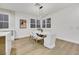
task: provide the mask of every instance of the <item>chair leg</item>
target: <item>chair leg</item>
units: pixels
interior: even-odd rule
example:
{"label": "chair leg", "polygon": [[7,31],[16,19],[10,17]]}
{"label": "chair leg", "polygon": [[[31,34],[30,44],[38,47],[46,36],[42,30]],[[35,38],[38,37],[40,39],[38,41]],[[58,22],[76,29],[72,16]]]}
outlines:
{"label": "chair leg", "polygon": [[38,46],[38,41],[39,40],[35,39],[35,43],[36,49]]}
{"label": "chair leg", "polygon": [[30,34],[29,40],[34,44],[33,38]]}
{"label": "chair leg", "polygon": [[35,39],[35,43],[38,43],[38,41],[39,40]]}
{"label": "chair leg", "polygon": [[31,34],[29,37],[29,40],[31,40]]}

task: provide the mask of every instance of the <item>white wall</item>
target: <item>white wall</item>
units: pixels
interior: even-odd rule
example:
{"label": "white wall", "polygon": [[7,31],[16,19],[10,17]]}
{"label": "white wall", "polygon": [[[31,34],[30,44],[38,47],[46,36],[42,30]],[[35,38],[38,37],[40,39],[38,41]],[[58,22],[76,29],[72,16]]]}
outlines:
{"label": "white wall", "polygon": [[9,24],[10,24],[8,29],[14,29],[15,25],[14,27],[15,22],[14,24],[15,20],[15,16],[13,15],[16,14],[12,11],[4,9],[0,9],[0,13],[2,14],[6,14],[9,15]]}
{"label": "white wall", "polygon": [[[52,29],[55,33],[56,31],[57,37],[63,38],[63,40],[65,40],[73,42],[79,43],[79,6],[75,6],[77,5],[73,6],[72,6],[68,8],[63,9],[53,14],[47,16],[42,19],[45,19],[51,17],[52,21]],[[33,18],[35,19],[36,17],[22,13],[16,12],[11,11],[7,10],[0,9],[0,13],[5,13],[10,15],[10,24],[9,29],[15,29],[16,31],[16,38],[18,38],[25,37],[29,35],[31,31],[34,31],[36,29],[30,29],[30,25],[29,22],[30,24],[30,19]],[[25,29],[20,29],[20,24],[19,23],[20,19],[26,19],[27,21],[27,28]],[[43,29],[46,30],[51,30],[49,29]]]}
{"label": "white wall", "polygon": [[[31,32],[38,30],[36,29],[38,28],[30,28],[30,20],[31,18],[36,19],[37,17],[30,15],[25,14],[20,12],[15,12],[15,26],[16,34],[16,38],[20,38],[29,36]],[[26,19],[27,23],[27,28],[23,29],[20,29],[20,19]],[[45,31],[49,31],[53,28],[41,28]],[[41,18],[41,20],[44,19],[50,18],[48,17],[46,18]],[[53,23],[55,22],[53,21],[52,21]],[[53,25],[53,24],[52,23],[52,25]]]}
{"label": "white wall", "polygon": [[52,31],[54,34],[56,29],[56,24],[55,17],[51,16],[53,15],[48,15],[45,17],[41,19],[43,20],[44,19],[51,18],[51,28],[41,28],[45,31]]}
{"label": "white wall", "polygon": [[[12,31],[10,30],[14,30],[15,28],[15,22],[14,24],[15,20],[15,15],[14,11],[12,11],[4,9],[0,9],[0,14],[5,14],[9,15],[9,27],[5,29],[3,28],[4,29],[0,29],[0,32],[5,31],[10,31],[11,32],[12,35]],[[12,40],[14,40],[14,35],[11,36]]]}
{"label": "white wall", "polygon": [[[72,6],[61,10],[53,14],[46,16],[48,17],[49,16],[55,18],[55,22],[56,28],[55,32],[56,32],[58,38],[68,41],[76,43],[79,43],[79,6],[75,5],[76,6]],[[53,28],[55,28],[54,26]]]}
{"label": "white wall", "polygon": [[[20,38],[25,37],[30,35],[30,31],[33,31],[30,29],[30,25],[29,22],[30,24],[30,19],[33,18],[35,19],[35,17],[33,16],[22,13],[18,12],[15,12],[15,26],[16,34],[16,38]],[[26,26],[28,27],[24,29],[20,29],[20,19],[25,19],[27,22]]]}
{"label": "white wall", "polygon": [[[30,15],[29,15],[25,13],[20,12],[16,12],[4,9],[0,9],[0,13],[9,15],[9,28],[7,29],[0,29],[0,31],[13,30],[15,30],[15,38],[20,38],[24,37],[29,36],[31,31],[35,31],[36,29],[37,28],[34,29],[30,28],[30,19],[32,18],[36,19],[37,17]],[[23,29],[20,29],[20,19],[26,19],[27,21],[27,28]]]}
{"label": "white wall", "polygon": [[[4,9],[0,9],[0,13],[9,15],[9,28],[7,29],[0,29],[0,31],[11,30],[15,30],[15,38],[20,38],[25,37],[30,35],[30,31],[36,30],[34,29],[30,29],[30,25],[29,22],[30,24],[30,19],[33,18],[35,19],[37,17],[30,15],[28,15],[24,13],[11,11],[9,10]],[[23,29],[20,29],[20,19],[26,19],[27,21],[27,28]]]}

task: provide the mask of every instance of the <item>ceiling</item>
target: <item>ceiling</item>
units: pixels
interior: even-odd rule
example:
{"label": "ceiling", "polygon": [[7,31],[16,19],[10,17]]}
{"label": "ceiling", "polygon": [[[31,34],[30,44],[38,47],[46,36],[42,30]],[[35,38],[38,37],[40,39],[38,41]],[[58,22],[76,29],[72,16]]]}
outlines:
{"label": "ceiling", "polygon": [[40,13],[39,10],[35,5],[35,3],[0,3],[0,8],[11,10],[13,11],[26,13],[34,16],[38,16],[39,15],[43,17],[51,13],[53,13],[64,8],[68,7],[72,5],[74,5],[74,3],[42,3],[40,4],[44,7],[40,10]]}

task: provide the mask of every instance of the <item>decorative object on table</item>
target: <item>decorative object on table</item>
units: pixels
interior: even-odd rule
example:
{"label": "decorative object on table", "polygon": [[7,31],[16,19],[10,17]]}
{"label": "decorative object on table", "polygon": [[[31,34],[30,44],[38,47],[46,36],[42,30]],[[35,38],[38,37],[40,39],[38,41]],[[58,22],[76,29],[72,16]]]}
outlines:
{"label": "decorative object on table", "polygon": [[20,28],[26,28],[26,20],[24,19],[20,19]]}
{"label": "decorative object on table", "polygon": [[39,29],[36,30],[43,32],[43,29],[39,28]]}
{"label": "decorative object on table", "polygon": [[44,38],[46,37],[46,35],[42,35],[42,34],[37,33],[36,32],[37,36]]}

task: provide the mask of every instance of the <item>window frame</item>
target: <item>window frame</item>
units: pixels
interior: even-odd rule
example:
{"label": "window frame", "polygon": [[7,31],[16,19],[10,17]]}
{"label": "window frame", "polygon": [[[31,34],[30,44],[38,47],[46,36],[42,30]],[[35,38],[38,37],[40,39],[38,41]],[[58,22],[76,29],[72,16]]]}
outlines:
{"label": "window frame", "polygon": [[[42,28],[47,28],[51,28],[51,19],[52,18],[48,18],[46,19],[43,19],[42,21]],[[49,23],[48,24],[48,19],[49,19],[50,19]],[[43,20],[45,23],[43,24]],[[46,26],[44,27],[43,27],[43,25],[44,25]],[[49,27],[47,26],[50,25]]]}
{"label": "window frame", "polygon": [[[36,24],[35,21],[36,23],[35,19],[32,19],[31,17],[30,21],[30,28],[36,28]],[[34,23],[31,21],[32,20],[34,20]],[[31,26],[35,25],[34,27]]]}
{"label": "window frame", "polygon": [[[46,19],[46,28],[51,28],[51,18],[48,18]],[[50,26],[48,27],[49,24]],[[50,21],[48,22],[48,20]],[[50,19],[50,20],[49,19]]]}
{"label": "window frame", "polygon": [[[51,18],[43,19],[43,20],[36,20],[36,19],[34,19],[35,22],[34,23],[32,23],[32,19],[30,19],[30,28],[51,28]],[[32,26],[32,24],[34,25],[35,24],[35,27],[31,27]],[[40,26],[38,27],[38,25]],[[44,27],[43,27],[44,24]],[[40,21],[38,22],[38,21]],[[49,19],[50,19],[50,20]],[[49,20],[49,21],[48,20]],[[39,24],[38,23],[39,23]],[[50,26],[49,26],[50,25]]]}
{"label": "window frame", "polygon": [[[2,25],[2,27],[0,27],[0,29],[8,29],[9,27],[9,18],[9,14],[4,13],[0,13],[2,16],[3,14],[3,19],[1,20],[0,21],[2,24],[3,22],[4,24],[3,24]],[[7,21],[4,20],[4,17],[6,14],[8,17]],[[3,25],[5,24],[6,23],[8,24],[6,27],[4,26]]]}

